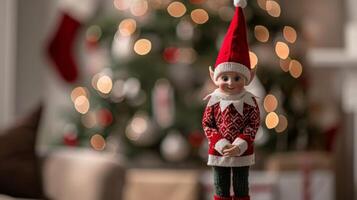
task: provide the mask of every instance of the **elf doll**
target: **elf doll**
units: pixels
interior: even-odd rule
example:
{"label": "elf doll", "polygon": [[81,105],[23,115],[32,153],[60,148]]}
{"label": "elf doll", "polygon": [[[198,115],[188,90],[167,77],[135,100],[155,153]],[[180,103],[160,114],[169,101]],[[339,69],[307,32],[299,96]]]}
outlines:
{"label": "elf doll", "polygon": [[[209,148],[208,165],[213,167],[215,193],[214,200],[249,200],[249,185],[248,181],[249,167],[254,164],[254,149],[253,145],[256,133],[260,124],[260,114],[258,105],[254,95],[243,88],[250,83],[253,78],[254,72],[251,68],[250,64],[245,17],[242,9],[246,4],[246,0],[235,0],[236,10],[227,33],[225,37],[213,71],[210,67],[210,75],[217,88],[214,92],[208,95],[205,99],[209,99],[203,117],[202,124],[209,143]],[[234,196],[231,196],[230,189],[233,185]]]}

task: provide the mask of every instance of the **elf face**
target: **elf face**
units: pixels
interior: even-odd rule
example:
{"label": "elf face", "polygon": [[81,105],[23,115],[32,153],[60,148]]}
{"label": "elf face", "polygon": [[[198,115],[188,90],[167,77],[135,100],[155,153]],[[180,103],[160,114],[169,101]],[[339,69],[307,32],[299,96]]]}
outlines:
{"label": "elf face", "polygon": [[228,94],[237,94],[241,92],[244,88],[245,84],[245,80],[246,81],[243,75],[236,72],[223,72],[218,78],[217,82],[216,82],[221,91]]}

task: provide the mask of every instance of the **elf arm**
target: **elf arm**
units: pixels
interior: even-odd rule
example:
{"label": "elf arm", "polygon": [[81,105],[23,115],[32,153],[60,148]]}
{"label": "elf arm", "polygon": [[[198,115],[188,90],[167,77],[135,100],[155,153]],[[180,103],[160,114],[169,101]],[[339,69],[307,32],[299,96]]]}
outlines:
{"label": "elf arm", "polygon": [[209,146],[213,146],[216,151],[223,155],[223,149],[225,146],[230,144],[230,142],[222,136],[220,132],[219,132],[215,122],[214,115],[214,106],[207,106],[204,113],[202,121],[202,124],[204,131],[209,143]]}
{"label": "elf arm", "polygon": [[246,121],[245,126],[242,133],[239,134],[232,144],[238,146],[240,150],[239,154],[237,156],[243,155],[246,150],[247,150],[249,146],[252,146],[255,139],[255,136],[257,132],[260,125],[260,113],[258,105],[255,99],[254,98],[255,105],[254,109],[249,114],[248,120]]}

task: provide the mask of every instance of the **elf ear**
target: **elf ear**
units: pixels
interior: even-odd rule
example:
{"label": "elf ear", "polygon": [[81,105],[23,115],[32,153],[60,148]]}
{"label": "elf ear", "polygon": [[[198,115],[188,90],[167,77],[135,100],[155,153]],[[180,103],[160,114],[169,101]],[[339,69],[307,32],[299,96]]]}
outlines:
{"label": "elf ear", "polygon": [[249,85],[252,81],[254,78],[256,74],[257,67],[256,67],[252,69],[251,70],[250,76],[251,75],[250,79],[247,83],[246,85]]}
{"label": "elf ear", "polygon": [[212,81],[215,82],[214,77],[214,72],[211,66],[209,66],[209,73]]}

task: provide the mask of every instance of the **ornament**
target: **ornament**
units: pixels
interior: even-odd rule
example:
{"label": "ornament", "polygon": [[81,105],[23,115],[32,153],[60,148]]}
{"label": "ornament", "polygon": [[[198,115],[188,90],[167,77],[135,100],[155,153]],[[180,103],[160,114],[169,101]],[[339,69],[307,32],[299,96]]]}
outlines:
{"label": "ornament", "polygon": [[175,86],[176,87],[182,90],[192,88],[193,83],[195,79],[195,73],[192,67],[188,65],[182,64],[175,64],[169,66],[168,71],[170,78],[170,80],[172,80]]}
{"label": "ornament", "polygon": [[98,116],[98,120],[99,124],[103,127],[110,126],[108,125],[112,124],[113,120],[113,116],[111,111],[105,108],[101,109],[100,109],[97,114]]}
{"label": "ornament", "polygon": [[126,97],[130,99],[132,99],[136,97],[139,93],[141,88],[141,84],[139,80],[136,78],[133,77],[126,80],[123,86],[123,91]]}
{"label": "ornament", "polygon": [[186,20],[181,20],[178,24],[176,28],[176,33],[178,37],[182,40],[191,40],[193,38],[194,34],[194,28],[192,24]]}
{"label": "ornament", "polygon": [[174,162],[179,162],[185,160],[188,156],[190,152],[190,148],[188,143],[187,142],[187,141],[178,131],[174,130],[175,131],[170,131],[161,144],[160,150],[162,155],[167,161]]}
{"label": "ornament", "polygon": [[174,47],[168,47],[167,49],[166,47],[163,53],[163,56],[164,60],[168,62],[169,63],[176,63],[178,60],[178,49]]}
{"label": "ornament", "polygon": [[64,133],[63,139],[63,143],[67,146],[73,147],[78,146],[79,142],[77,136],[77,134],[73,133],[66,133],[65,135]]}
{"label": "ornament", "polygon": [[73,124],[66,124],[64,128],[63,143],[66,145],[71,147],[78,146],[79,142],[78,140],[78,136],[77,131],[78,133],[76,126]]}
{"label": "ornament", "polygon": [[203,133],[200,131],[195,131],[191,133],[190,132],[188,140],[192,147],[195,148],[199,148],[202,144],[205,138],[204,133]]}
{"label": "ornament", "polygon": [[157,80],[154,87],[152,96],[153,108],[154,118],[158,125],[163,128],[167,128],[172,125],[174,118],[175,112],[174,105],[174,98],[173,89],[170,83],[167,79],[160,79],[158,80]]}

